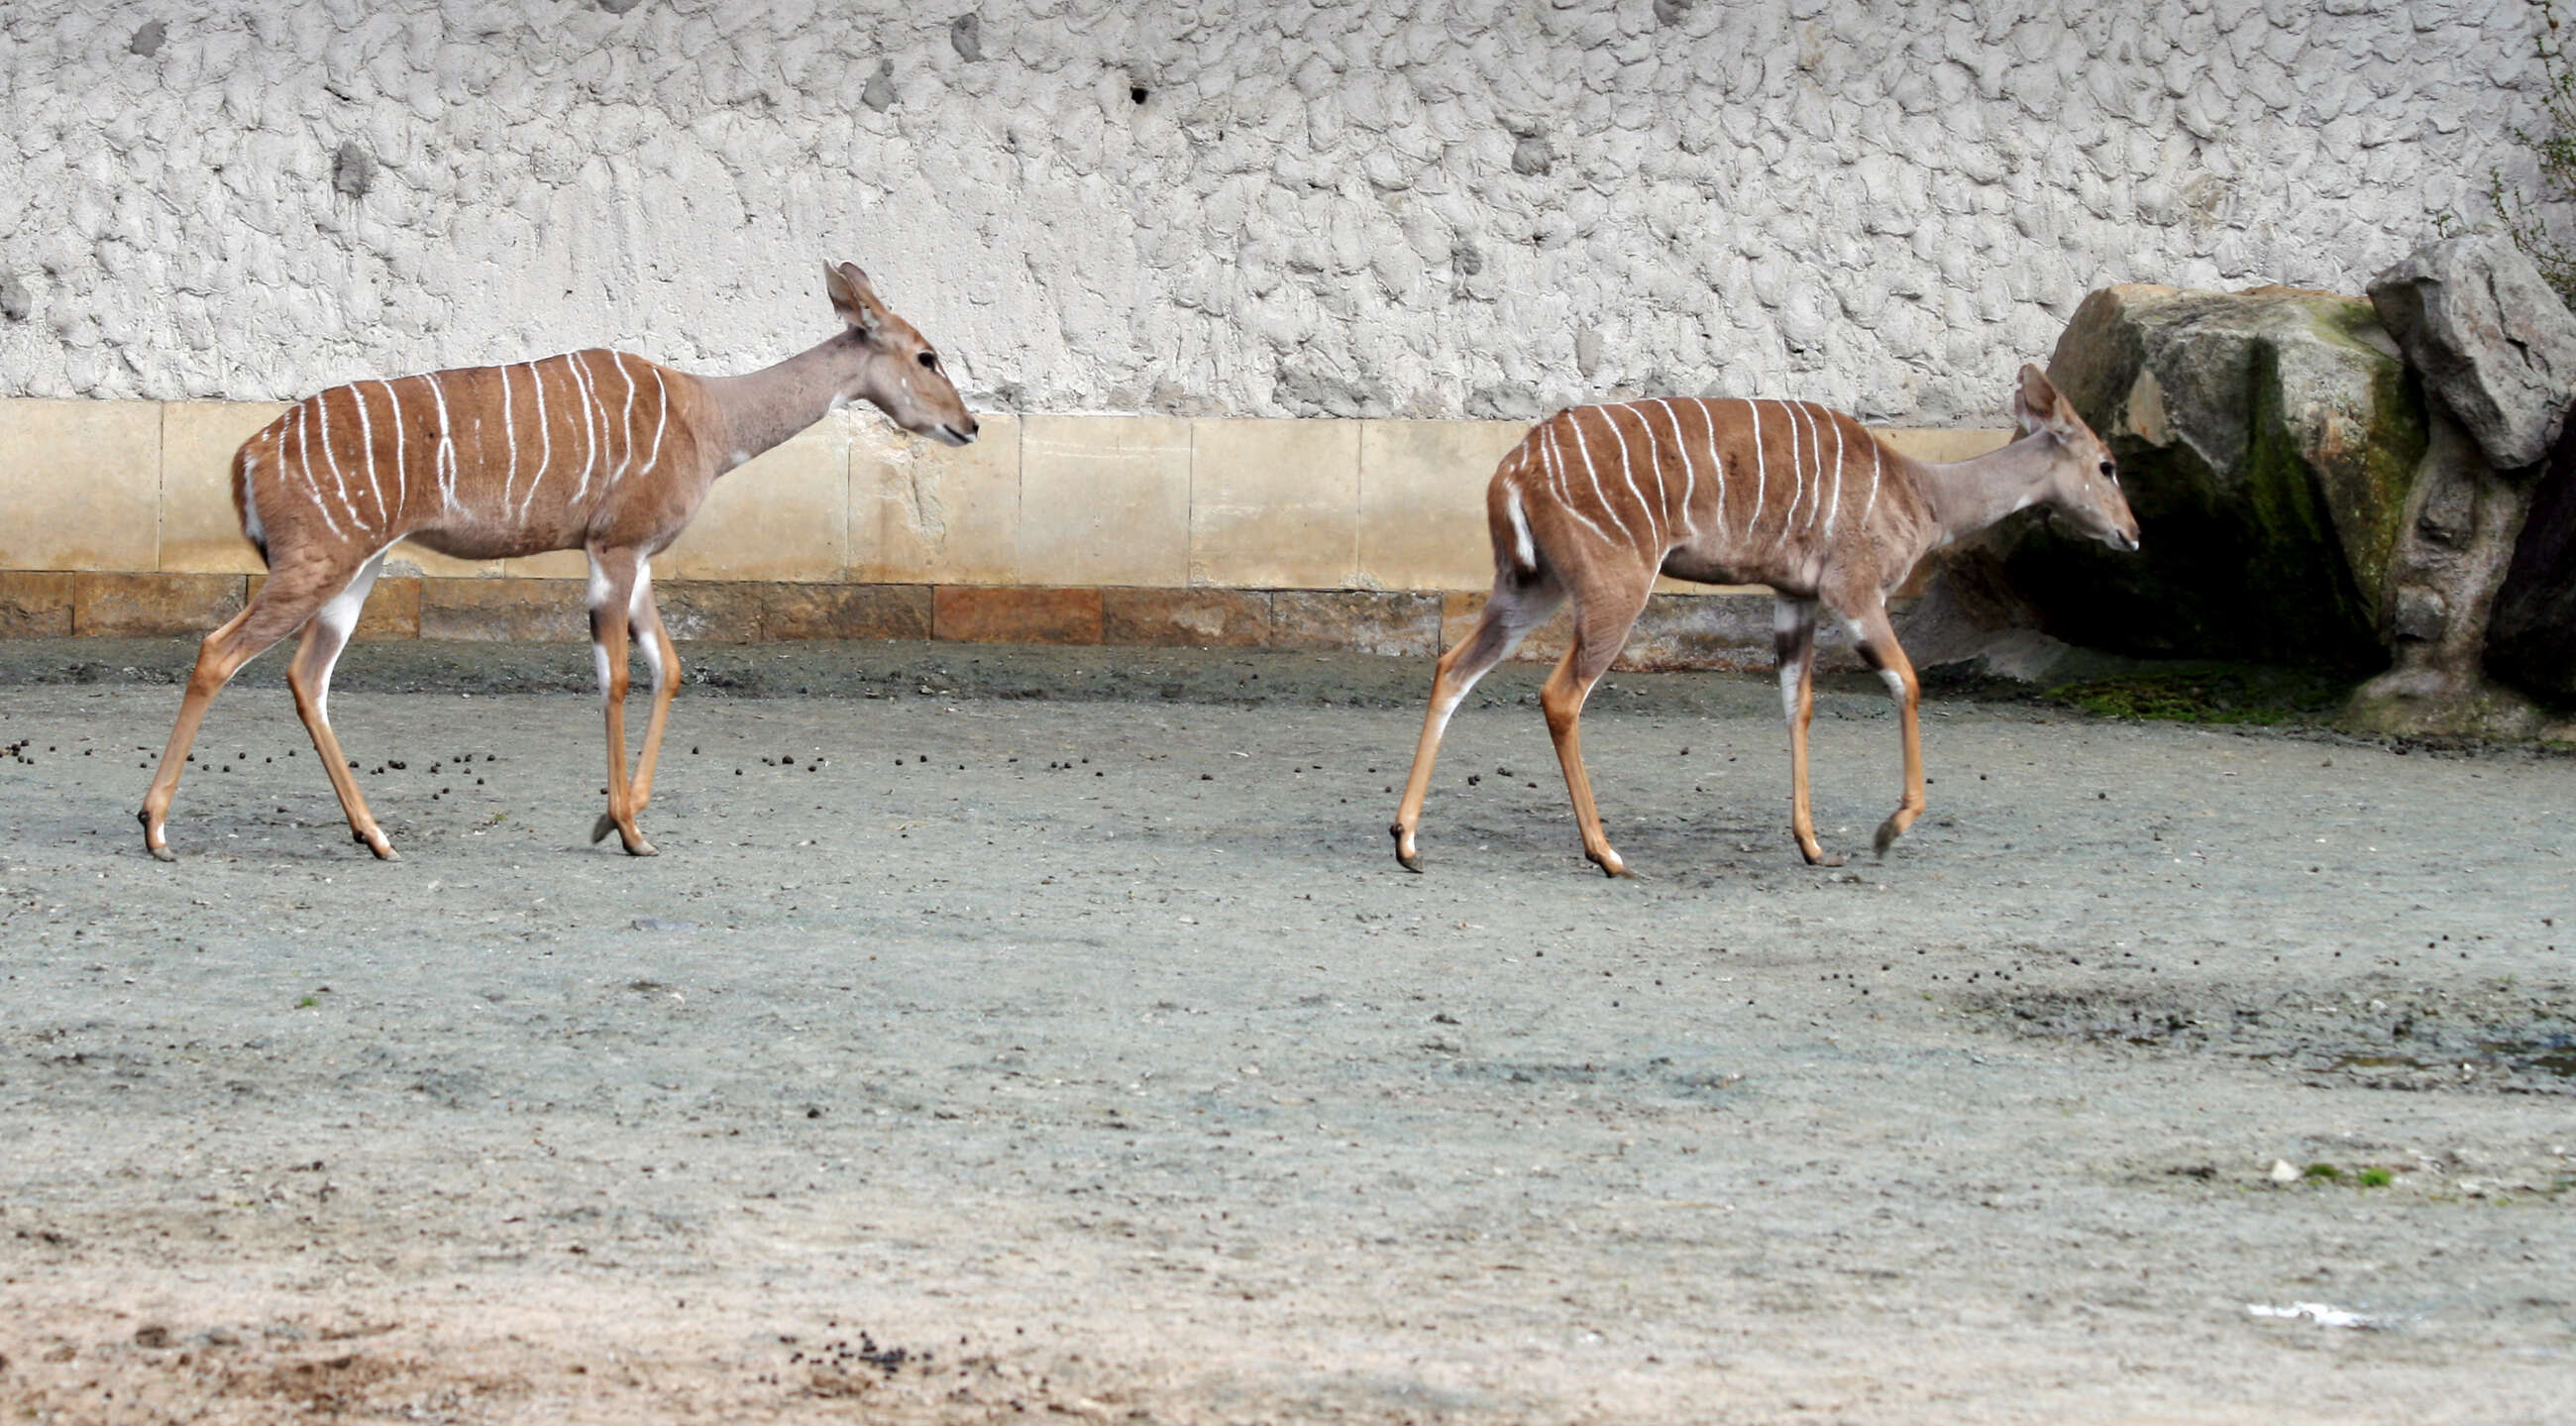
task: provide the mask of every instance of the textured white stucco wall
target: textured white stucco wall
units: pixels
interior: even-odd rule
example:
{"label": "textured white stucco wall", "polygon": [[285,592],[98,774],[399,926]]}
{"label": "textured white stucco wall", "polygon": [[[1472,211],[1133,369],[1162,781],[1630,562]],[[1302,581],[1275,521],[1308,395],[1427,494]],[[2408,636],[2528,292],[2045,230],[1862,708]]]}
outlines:
{"label": "textured white stucco wall", "polygon": [[1852,0],[1466,0],[1444,5],[986,0],[980,7],[804,0],[360,0],[254,5],[5,0],[0,23],[0,395],[286,398],[338,380],[612,343],[704,370],[747,369],[829,333],[817,259],[852,257],[946,350],[979,404],[1044,412],[1525,416],[1602,393],[1797,393],[1898,423],[1990,420],[2018,361],[2043,357],[2084,291],[2120,279],[2229,286],[2275,281],[2353,291],[2451,210],[2479,216],[2489,165],[2528,172],[2507,127],[2537,120],[2532,11],[2515,0],[2182,0],[2161,4]]}

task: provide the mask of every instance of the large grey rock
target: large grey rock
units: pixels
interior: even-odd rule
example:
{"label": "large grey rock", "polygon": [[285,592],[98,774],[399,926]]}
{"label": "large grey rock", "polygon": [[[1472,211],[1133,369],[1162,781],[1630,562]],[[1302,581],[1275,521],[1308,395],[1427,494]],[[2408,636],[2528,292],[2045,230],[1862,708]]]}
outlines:
{"label": "large grey rock", "polygon": [[2348,726],[2384,733],[2524,737],[2538,731],[2537,713],[2525,698],[2489,682],[2484,664],[2492,610],[2515,549],[2531,494],[2529,484],[2500,475],[2460,425],[2438,408],[2429,414],[2430,441],[2418,463],[2397,542],[2388,561],[2380,615],[2392,667],[2357,690],[2343,717]]}
{"label": "large grey rock", "polygon": [[2379,274],[2367,289],[2381,321],[2423,379],[2427,391],[2463,426],[2490,464],[2500,470],[2516,470],[2541,463],[2557,442],[2576,391],[2576,320],[2523,253],[2505,236],[2473,235],[2433,241]]}
{"label": "large grey rock", "polygon": [[2140,554],[2113,556],[2094,543],[2050,536],[2027,524],[2005,528],[1993,547],[2014,590],[2041,612],[2044,631],[2084,647],[2147,657],[2231,658],[2367,669],[2383,662],[2389,568],[2427,437],[2425,409],[2397,351],[2366,301],[2274,286],[2233,294],[2124,284],[2088,295],[2060,340],[2047,372],[2112,449],[2145,538]]}

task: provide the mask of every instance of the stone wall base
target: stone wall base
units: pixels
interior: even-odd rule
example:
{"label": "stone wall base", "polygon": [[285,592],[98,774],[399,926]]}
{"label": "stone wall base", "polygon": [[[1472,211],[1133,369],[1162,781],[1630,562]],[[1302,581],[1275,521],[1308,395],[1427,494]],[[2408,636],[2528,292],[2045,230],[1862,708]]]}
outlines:
{"label": "stone wall base", "polygon": [[[656,601],[673,636],[682,641],[927,640],[992,643],[1339,650],[1403,657],[1432,657],[1467,635],[1484,600],[1482,593],[1198,588],[1063,587],[657,580]],[[171,573],[0,571],[0,637],[202,635],[241,609],[263,576]],[[581,579],[387,576],[376,584],[356,634],[361,639],[572,641],[588,638]],[[1770,595],[1720,592],[1702,595],[1656,594],[1638,621],[1617,666],[1622,669],[1768,669],[1772,663]],[[1524,642],[1518,661],[1554,661],[1567,648],[1571,622],[1561,613]]]}

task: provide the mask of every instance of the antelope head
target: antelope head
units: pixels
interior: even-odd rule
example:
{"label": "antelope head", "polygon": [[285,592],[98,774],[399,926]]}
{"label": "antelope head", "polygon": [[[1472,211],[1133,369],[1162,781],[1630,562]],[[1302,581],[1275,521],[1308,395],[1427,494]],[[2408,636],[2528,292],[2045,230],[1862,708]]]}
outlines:
{"label": "antelope head", "polygon": [[938,354],[919,331],[888,308],[874,292],[865,274],[853,263],[826,264],[827,289],[835,310],[849,327],[845,336],[859,352],[856,374],[842,392],[842,399],[865,399],[905,430],[960,447],[975,440],[979,424],[963,405]]}
{"label": "antelope head", "polygon": [[2047,472],[2035,499],[2082,533],[2125,553],[2140,547],[2140,528],[2118,483],[2116,465],[2109,450],[2037,366],[2025,364],[2013,400],[2014,416],[2025,435],[2049,442]]}

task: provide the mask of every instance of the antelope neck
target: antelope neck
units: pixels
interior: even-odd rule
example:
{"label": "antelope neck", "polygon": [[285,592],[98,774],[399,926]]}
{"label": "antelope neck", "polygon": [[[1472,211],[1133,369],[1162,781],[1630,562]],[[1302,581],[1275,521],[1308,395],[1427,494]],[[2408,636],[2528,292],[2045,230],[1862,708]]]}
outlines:
{"label": "antelope neck", "polygon": [[701,382],[722,426],[722,469],[729,469],[784,442],[862,392],[858,388],[867,350],[847,331],[765,369],[742,376],[703,378]]}
{"label": "antelope neck", "polygon": [[1947,464],[1925,463],[1921,468],[1921,487],[1944,536],[1949,540],[1963,539],[2042,499],[2054,457],[2054,437],[2041,433],[2022,437],[2000,449],[1969,460]]}

